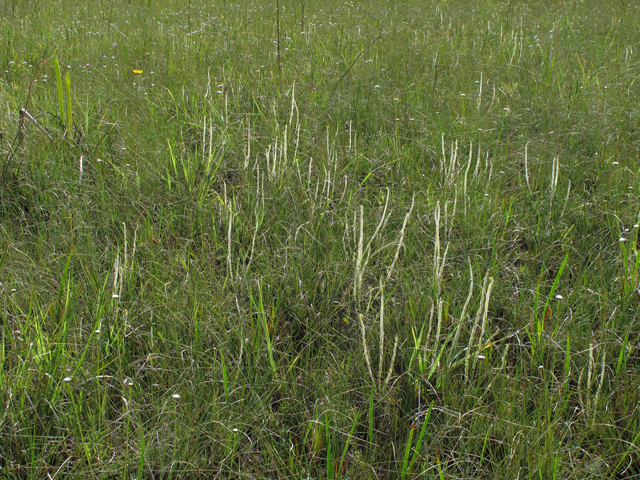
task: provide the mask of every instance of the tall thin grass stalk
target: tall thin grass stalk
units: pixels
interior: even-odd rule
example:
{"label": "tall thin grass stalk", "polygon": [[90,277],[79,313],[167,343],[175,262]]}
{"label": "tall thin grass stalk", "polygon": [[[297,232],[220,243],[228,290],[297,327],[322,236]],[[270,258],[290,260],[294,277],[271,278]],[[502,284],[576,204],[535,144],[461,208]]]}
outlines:
{"label": "tall thin grass stalk", "polygon": [[451,353],[449,361],[449,368],[453,367],[452,366],[453,360],[460,336],[461,331],[467,315],[467,310],[473,295],[474,283],[474,279],[473,270],[470,258],[468,258],[469,267],[470,273],[470,281],[469,292],[466,299],[461,313],[459,319],[458,324],[455,330],[455,334],[450,348]]}
{"label": "tall thin grass stalk", "polygon": [[361,329],[362,340],[365,362],[367,366],[367,370],[372,381],[372,385],[380,392],[389,382],[391,378],[397,352],[399,337],[395,335],[393,351],[387,374],[383,382],[382,378],[385,336],[384,317],[384,309],[385,305],[384,294],[384,286],[381,279],[380,284],[380,300],[379,325],[379,334],[378,343],[379,357],[377,379],[375,377],[372,368],[368,344],[366,337],[366,329],[363,315],[358,316]]}
{"label": "tall thin grass stalk", "polygon": [[378,376],[378,385],[382,384],[381,383],[383,360],[384,348],[383,350],[384,342],[384,309],[385,305],[384,286],[381,278],[380,283],[380,294],[379,333],[379,353]]}
{"label": "tall thin grass stalk", "polygon": [[440,203],[439,200],[436,205],[434,213],[435,229],[434,253],[433,258],[433,278],[438,289],[438,296],[440,292],[440,280],[439,282],[440,265],[441,261],[440,256],[441,247],[440,242]]}
{"label": "tall thin grass stalk", "polygon": [[354,282],[354,294],[357,299],[360,296],[363,278],[365,270],[371,256],[371,249],[373,241],[377,238],[379,232],[388,219],[387,214],[390,193],[387,187],[386,192],[385,203],[381,217],[375,230],[367,242],[366,246],[364,246],[364,207],[360,205],[359,228],[358,245],[355,259]]}
{"label": "tall thin grass stalk", "polygon": [[234,280],[232,260],[232,236],[233,224],[235,215],[227,204],[227,216],[227,271],[229,279],[232,281]]}
{"label": "tall thin grass stalk", "polygon": [[449,159],[447,159],[444,136],[444,132],[441,137],[442,153],[442,159],[440,163],[441,172],[443,173],[445,183],[449,188],[453,185],[457,177],[457,164],[458,144],[458,140],[451,143]]}
{"label": "tall thin grass stalk", "polygon": [[245,151],[244,164],[244,169],[247,170],[249,165],[249,161],[251,156],[251,142],[252,138],[251,133],[251,118],[247,116],[247,146]]}
{"label": "tall thin grass stalk", "polygon": [[560,166],[559,158],[557,155],[553,160],[552,166],[552,170],[550,182],[550,187],[549,187],[551,194],[551,199],[553,199],[555,195],[557,188]]}
{"label": "tall thin grass stalk", "polygon": [[[440,202],[438,201],[434,212],[435,228],[434,253],[433,260],[433,285],[436,293],[436,297],[440,297],[442,286],[442,277],[446,263],[447,255],[450,243],[448,241],[445,246],[444,252],[441,252],[441,237],[440,233],[441,221],[441,213]],[[445,231],[445,237],[447,232]]]}
{"label": "tall thin grass stalk", "polygon": [[363,314],[360,314],[358,318],[361,330],[362,342],[364,357],[367,368],[367,371],[371,380],[372,384],[375,384],[375,380],[372,369],[371,364],[371,360],[369,352],[368,345],[366,338],[366,330],[363,318]]}
{"label": "tall thin grass stalk", "polygon": [[[489,273],[488,270],[483,280],[480,300],[478,310],[475,316],[474,324],[471,329],[467,347],[467,354],[465,358],[465,377],[469,380],[469,365],[471,357],[475,353],[471,350],[476,341],[476,333],[481,317],[483,317],[483,325],[484,323],[484,317],[485,305],[488,288],[489,280]],[[490,282],[494,282],[492,278]],[[475,366],[475,360],[473,364]]]}
{"label": "tall thin grass stalk", "polygon": [[483,77],[483,72],[480,72],[480,76],[479,89],[477,103],[477,111],[479,111],[481,106],[482,100]]}
{"label": "tall thin grass stalk", "polygon": [[525,178],[527,187],[529,191],[530,193],[531,191],[531,186],[529,181],[528,162],[528,146],[530,142],[527,142],[525,146],[524,162],[525,172]]}
{"label": "tall thin grass stalk", "polygon": [[470,169],[472,161],[473,151],[473,141],[470,141],[469,156],[467,166],[465,170],[463,184],[463,199],[465,207],[465,214],[467,211],[468,200],[467,193],[468,173]]}
{"label": "tall thin grass stalk", "polygon": [[412,197],[411,205],[409,211],[405,215],[402,227],[400,232],[400,236],[394,256],[392,263],[388,268],[387,273],[387,280],[389,280],[394,270],[394,268],[399,257],[400,251],[404,246],[404,242],[405,238],[407,225],[415,204],[415,193]]}
{"label": "tall thin grass stalk", "polygon": [[491,296],[494,281],[493,277],[489,277],[489,283],[488,283],[484,297],[484,301],[483,318],[481,326],[480,333],[478,339],[478,343],[477,352],[474,358],[474,369],[476,365],[478,360],[478,355],[484,350],[483,346],[484,338],[486,331],[488,320],[488,311],[489,303]]}

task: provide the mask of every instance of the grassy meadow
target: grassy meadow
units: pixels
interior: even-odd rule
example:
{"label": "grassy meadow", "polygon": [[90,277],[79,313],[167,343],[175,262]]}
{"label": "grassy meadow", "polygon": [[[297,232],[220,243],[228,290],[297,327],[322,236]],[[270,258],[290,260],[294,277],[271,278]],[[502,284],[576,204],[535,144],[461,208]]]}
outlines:
{"label": "grassy meadow", "polygon": [[0,11],[0,477],[20,479],[98,478],[103,479],[237,478],[258,479],[625,479],[640,476],[640,254],[640,10],[638,1],[287,0],[259,1],[144,0],[5,1]]}

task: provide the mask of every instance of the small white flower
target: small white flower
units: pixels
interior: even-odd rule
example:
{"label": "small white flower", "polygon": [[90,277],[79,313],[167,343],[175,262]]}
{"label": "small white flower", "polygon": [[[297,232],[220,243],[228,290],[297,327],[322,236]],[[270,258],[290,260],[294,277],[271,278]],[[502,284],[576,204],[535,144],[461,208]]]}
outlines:
{"label": "small white flower", "polygon": [[563,299],[563,296],[558,294],[558,295],[555,296],[555,298],[560,300]]}
{"label": "small white flower", "polygon": [[181,398],[179,394],[175,393],[177,394],[173,394],[172,397],[174,399],[179,399]]}
{"label": "small white flower", "polygon": [[479,354],[478,357],[478,359],[483,360],[486,358],[484,355]]}
{"label": "small white flower", "polygon": [[72,381],[72,378],[70,377],[65,377],[63,380],[63,382],[68,383]]}
{"label": "small white flower", "polygon": [[119,297],[119,295],[117,294],[113,294],[112,297],[114,299],[118,299]]}

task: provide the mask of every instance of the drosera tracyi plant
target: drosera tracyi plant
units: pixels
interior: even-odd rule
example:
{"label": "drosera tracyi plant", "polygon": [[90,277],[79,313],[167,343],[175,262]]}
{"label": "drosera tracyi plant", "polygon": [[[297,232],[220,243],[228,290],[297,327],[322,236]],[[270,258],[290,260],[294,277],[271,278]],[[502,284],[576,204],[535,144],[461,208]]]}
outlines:
{"label": "drosera tracyi plant", "polygon": [[55,1],[0,4],[0,407],[0,471],[8,478],[384,478],[419,479],[488,478],[625,479],[640,475],[640,342],[638,255],[640,133],[637,1],[595,2],[338,1],[218,2]]}

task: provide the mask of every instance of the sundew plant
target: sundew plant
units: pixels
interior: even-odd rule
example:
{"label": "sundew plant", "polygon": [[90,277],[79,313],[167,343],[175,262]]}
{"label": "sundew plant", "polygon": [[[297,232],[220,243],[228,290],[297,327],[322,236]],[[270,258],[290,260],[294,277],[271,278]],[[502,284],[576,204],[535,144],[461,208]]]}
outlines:
{"label": "sundew plant", "polygon": [[595,1],[278,0],[269,2],[181,0],[25,1],[0,2],[0,477],[20,479],[65,478],[430,479],[626,479],[640,476],[640,290],[638,240],[640,217],[640,4],[637,0]]}

